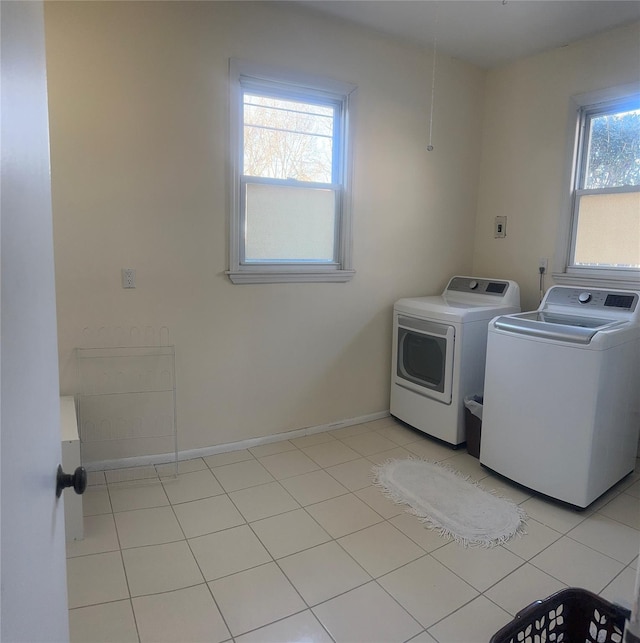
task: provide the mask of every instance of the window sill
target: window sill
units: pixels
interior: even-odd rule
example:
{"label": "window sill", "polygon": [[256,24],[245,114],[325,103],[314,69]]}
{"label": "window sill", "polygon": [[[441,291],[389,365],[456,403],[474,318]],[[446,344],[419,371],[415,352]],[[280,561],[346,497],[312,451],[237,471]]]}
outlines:
{"label": "window sill", "polygon": [[559,285],[582,286],[588,288],[608,288],[640,291],[640,275],[629,275],[629,277],[586,274],[564,273],[552,273],[553,281]]}
{"label": "window sill", "polygon": [[311,271],[307,272],[299,271],[261,271],[254,270],[250,271],[225,271],[232,283],[237,284],[282,283],[321,283],[325,282],[340,283],[345,283],[351,280],[355,274],[355,270],[339,270]]}

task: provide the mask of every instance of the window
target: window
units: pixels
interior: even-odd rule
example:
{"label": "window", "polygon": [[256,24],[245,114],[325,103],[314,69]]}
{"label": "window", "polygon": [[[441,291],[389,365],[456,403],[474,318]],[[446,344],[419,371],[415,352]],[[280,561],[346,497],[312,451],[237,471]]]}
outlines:
{"label": "window", "polygon": [[640,280],[640,92],[588,103],[579,105],[578,122],[573,175],[570,240],[566,276],[574,279],[601,280],[627,282]]}
{"label": "window", "polygon": [[235,60],[230,61],[232,182],[229,277],[233,283],[259,283],[293,281],[348,281],[352,276],[350,244],[348,111],[350,95],[355,88],[349,84],[278,70]]}

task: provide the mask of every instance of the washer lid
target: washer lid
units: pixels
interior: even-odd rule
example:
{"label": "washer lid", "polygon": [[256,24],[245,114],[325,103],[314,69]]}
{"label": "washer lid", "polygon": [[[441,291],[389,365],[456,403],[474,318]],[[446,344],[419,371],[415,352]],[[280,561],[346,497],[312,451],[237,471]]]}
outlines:
{"label": "washer lid", "polygon": [[560,341],[582,344],[589,344],[598,332],[626,324],[626,322],[613,319],[593,318],[584,316],[566,315],[542,311],[534,311],[520,314],[499,317],[493,322],[496,328],[517,334],[521,334]]}

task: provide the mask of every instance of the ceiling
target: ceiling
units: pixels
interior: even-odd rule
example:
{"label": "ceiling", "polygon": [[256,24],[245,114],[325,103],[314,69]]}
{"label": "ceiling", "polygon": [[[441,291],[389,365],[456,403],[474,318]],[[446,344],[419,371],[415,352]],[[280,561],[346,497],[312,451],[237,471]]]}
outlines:
{"label": "ceiling", "polygon": [[575,41],[640,19],[640,0],[364,0],[297,0],[297,2],[311,10],[349,21],[410,44],[431,48],[436,37],[438,51],[485,68],[496,67],[516,59],[566,45]]}

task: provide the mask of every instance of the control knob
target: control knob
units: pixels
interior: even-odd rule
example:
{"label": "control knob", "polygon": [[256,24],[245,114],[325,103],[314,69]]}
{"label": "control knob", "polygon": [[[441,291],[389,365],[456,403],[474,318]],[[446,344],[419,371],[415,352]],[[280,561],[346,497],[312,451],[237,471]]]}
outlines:
{"label": "control knob", "polygon": [[591,293],[587,292],[583,292],[578,295],[578,300],[581,304],[585,304],[591,301],[592,296]]}
{"label": "control knob", "polygon": [[478,282],[475,280],[471,280],[469,284],[469,288],[472,290],[473,290],[477,289],[478,285]]}

